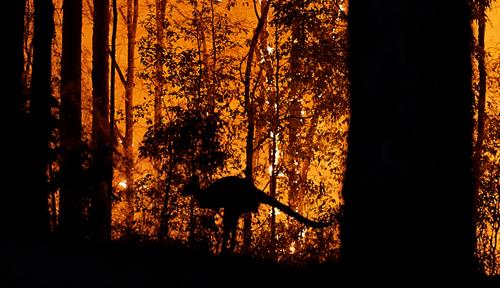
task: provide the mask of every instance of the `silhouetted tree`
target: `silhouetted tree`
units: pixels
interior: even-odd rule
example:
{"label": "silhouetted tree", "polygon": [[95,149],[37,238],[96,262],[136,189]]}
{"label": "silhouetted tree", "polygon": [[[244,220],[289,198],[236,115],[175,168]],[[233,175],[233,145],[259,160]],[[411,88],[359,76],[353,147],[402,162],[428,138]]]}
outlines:
{"label": "silhouetted tree", "polygon": [[[278,136],[280,124],[280,83],[279,79],[280,71],[280,57],[279,42],[280,30],[278,25],[275,25],[275,39],[274,43],[275,49],[275,59],[276,63],[274,71],[266,71],[269,73],[275,72],[275,75],[267,75],[270,79],[274,79],[274,95],[270,96],[270,106],[271,114],[270,112],[271,134],[270,156],[271,168],[270,191],[270,196],[276,199],[277,195],[278,158]],[[276,253],[276,211],[273,206],[271,213],[271,253]],[[296,207],[291,206],[293,210]],[[267,69],[272,70],[272,67]]]}
{"label": "silhouetted tree", "polygon": [[47,173],[49,157],[48,153],[49,149],[48,145],[51,129],[50,123],[51,119],[50,104],[52,95],[51,84],[51,47],[54,28],[53,12],[54,8],[51,0],[36,0],[34,3],[35,16],[34,20],[33,61],[31,84],[30,111],[31,117],[31,141],[32,156],[31,164],[32,179],[30,176],[30,190],[27,199],[24,210],[32,221],[32,225],[30,229],[33,237],[46,237],[49,231],[48,200],[48,184]]}
{"label": "silhouetted tree", "polygon": [[413,285],[428,283],[452,285],[466,285],[475,278],[474,252],[473,193],[471,168],[472,130],[472,103],[470,49],[471,38],[470,11],[466,1],[429,1],[409,2],[397,1],[351,1],[349,11],[352,118],[349,135],[349,148],[344,193],[345,204],[342,240],[343,257],[352,275],[372,275],[373,282],[398,283],[404,286],[400,280],[412,281]]}
{"label": "silhouetted tree", "polygon": [[[25,0],[15,1],[11,7],[13,15],[14,29],[9,29],[6,54],[11,56],[6,58],[6,71],[12,71],[5,75],[6,88],[9,94],[4,97],[5,101],[5,106],[13,112],[13,116],[12,123],[6,127],[5,135],[9,135],[10,140],[5,143],[7,145],[6,150],[13,156],[12,167],[6,171],[5,179],[17,179],[26,169],[24,165],[28,159],[26,155],[27,129],[25,108],[23,104],[24,100],[23,85],[23,75],[24,59],[23,48],[24,34]],[[26,196],[26,192],[30,192],[30,188],[28,184],[19,185],[16,180],[9,183],[5,183],[8,188],[3,189],[17,192],[7,193],[5,201],[11,204],[12,209],[8,212],[16,212],[13,214],[9,215],[10,221],[6,221],[5,233],[8,240],[17,240],[12,243],[18,243],[19,240],[28,238],[29,233],[25,228],[31,219],[28,219],[22,205]]]}
{"label": "silhouetted tree", "polygon": [[[134,124],[133,105],[133,93],[135,73],[135,54],[136,32],[137,28],[139,7],[138,0],[127,0],[127,15],[126,19],[127,23],[127,68],[125,90],[125,136],[123,144],[124,152],[124,159],[125,177],[127,182],[127,186],[129,187],[133,186],[133,169],[134,163],[133,140],[133,128]],[[132,189],[127,189],[126,196],[130,212],[133,201],[133,196],[131,193]],[[130,223],[133,215],[131,213],[127,218]]]}
{"label": "silhouetted tree", "polygon": [[61,175],[60,230],[63,237],[70,239],[82,238],[82,189],[83,185],[82,180],[82,163],[81,156],[82,150],[81,95],[81,48],[82,14],[82,0],[65,0],[63,3],[63,22],[61,72],[61,107],[60,120],[61,152],[60,169]]}
{"label": "silhouetted tree", "polygon": [[156,18],[156,55],[155,70],[156,74],[155,76],[154,107],[154,125],[158,126],[161,122],[162,116],[162,99],[164,83],[163,60],[164,47],[165,35],[165,18],[166,0],[156,0],[155,4],[156,4],[155,14]]}
{"label": "silhouetted tree", "polygon": [[[155,0],[156,7],[155,11],[156,23],[156,37],[155,50],[156,54],[154,88],[154,111],[153,124],[155,130],[159,129],[162,122],[163,113],[162,108],[162,97],[164,93],[165,80],[163,67],[164,63],[163,56],[165,50],[164,48],[166,19],[165,18],[166,0]],[[169,220],[168,213],[169,200],[170,200],[169,193],[170,189],[169,187],[165,189],[165,195],[163,201],[163,208],[160,223],[160,227],[158,235],[159,239],[164,240],[167,238],[169,229],[168,224]],[[156,171],[160,168],[157,161],[155,161]],[[171,182],[171,177],[167,176],[167,180]],[[166,186],[170,186],[169,182]],[[159,188],[160,184],[156,187]]]}
{"label": "silhouetted tree", "polygon": [[492,87],[490,82],[495,82],[495,62],[500,63],[496,59],[488,63],[488,58],[492,56],[485,46],[485,36],[487,20],[487,12],[494,1],[490,0],[470,0],[471,7],[473,12],[472,19],[477,25],[472,26],[478,30],[474,42],[475,70],[474,80],[475,104],[477,119],[475,132],[476,138],[473,157],[475,202],[476,206],[477,244],[476,254],[481,264],[482,271],[487,274],[493,274],[498,273],[497,242],[497,236],[500,228],[498,215],[500,211],[498,188],[492,185],[492,179],[498,178],[496,169],[491,169],[492,159],[489,155],[491,150],[491,142],[498,138],[495,125],[498,120],[498,115],[488,115],[489,110],[487,106],[487,90],[495,91],[495,83]]}
{"label": "silhouetted tree", "polygon": [[[254,105],[251,81],[253,63],[255,54],[258,48],[258,41],[263,29],[269,10],[271,2],[267,2],[260,14],[257,25],[253,33],[249,46],[247,57],[243,82],[244,82],[244,110],[246,115],[247,127],[246,146],[245,150],[246,154],[245,167],[245,176],[250,182],[254,183],[253,176],[254,147],[255,119],[255,105]],[[252,222],[251,217],[251,213],[246,213],[244,216],[244,232],[243,251],[248,252],[249,250],[252,236],[251,231],[251,226]]]}
{"label": "silhouetted tree", "polygon": [[9,73],[5,76],[12,77],[12,79],[8,78],[7,82],[12,84],[14,95],[8,99],[13,102],[8,106],[14,108],[15,108],[15,121],[16,125],[20,125],[23,122],[25,110],[23,106],[23,79],[24,55],[23,45],[24,43],[24,34],[25,0],[15,1],[13,12],[15,24],[15,29],[12,30],[13,34],[12,45],[7,47],[12,48],[12,57],[9,57],[13,67],[12,73]]}
{"label": "silhouetted tree", "polygon": [[[485,131],[484,129],[486,116],[485,106],[486,102],[486,78],[487,76],[485,60],[486,56],[485,43],[485,33],[487,17],[486,12],[490,6],[491,0],[472,0],[471,3],[473,12],[472,17],[473,20],[477,21],[477,37],[476,54],[479,76],[478,86],[477,113],[478,114],[477,121],[477,139],[475,144],[474,161],[475,178],[479,179],[481,172],[480,164],[481,160],[482,149]],[[479,180],[475,180],[475,190],[477,190]]]}
{"label": "silhouetted tree", "polygon": [[109,28],[109,0],[94,0],[94,17],[92,47],[93,54],[92,65],[93,106],[92,115],[92,161],[90,169],[91,183],[91,201],[90,214],[91,238],[95,240],[102,241],[109,240],[111,233],[111,205],[112,185],[113,163],[113,152],[110,115],[109,79],[109,50],[108,46]]}

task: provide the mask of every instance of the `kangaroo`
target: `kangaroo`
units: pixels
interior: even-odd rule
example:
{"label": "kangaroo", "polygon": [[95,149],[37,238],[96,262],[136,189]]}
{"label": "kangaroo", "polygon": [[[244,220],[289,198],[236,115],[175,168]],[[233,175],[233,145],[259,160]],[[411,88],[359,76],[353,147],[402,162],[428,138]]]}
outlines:
{"label": "kangaroo", "polygon": [[296,212],[290,207],[280,202],[259,189],[251,182],[246,179],[235,176],[224,177],[217,180],[204,189],[200,189],[198,177],[194,176],[191,180],[180,193],[185,196],[191,195],[196,198],[200,208],[204,208],[217,209],[224,208],[223,221],[223,238],[221,252],[223,254],[227,252],[227,243],[231,234],[230,251],[233,251],[235,244],[236,229],[239,218],[242,214],[249,212],[257,212],[259,205],[263,203],[279,209],[281,211],[292,217],[296,220],[310,227],[319,228],[330,226],[333,222],[319,222],[308,219]]}

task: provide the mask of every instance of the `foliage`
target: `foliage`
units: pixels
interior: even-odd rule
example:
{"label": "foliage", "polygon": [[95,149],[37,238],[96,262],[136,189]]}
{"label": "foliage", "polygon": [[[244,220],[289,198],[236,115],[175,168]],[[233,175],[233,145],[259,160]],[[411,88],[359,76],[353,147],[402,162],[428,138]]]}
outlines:
{"label": "foliage", "polygon": [[[477,234],[477,249],[476,254],[482,266],[483,271],[489,275],[496,275],[500,274],[500,249],[499,245],[500,219],[500,192],[499,187],[500,171],[498,167],[500,167],[500,120],[498,102],[498,97],[500,97],[500,60],[498,48],[494,47],[491,51],[486,51],[487,65],[487,95],[485,135],[483,143],[483,152],[481,156],[481,174],[479,180],[479,185],[476,197],[477,212],[476,216]],[[475,84],[475,93],[477,97],[478,86]]]}
{"label": "foliage", "polygon": [[[207,216],[214,217],[194,207],[194,203],[185,197],[180,197],[178,191],[194,173],[207,182],[225,167],[226,161],[232,152],[229,143],[222,140],[232,138],[231,133],[232,129],[227,120],[237,115],[239,110],[229,107],[229,103],[237,98],[238,89],[235,57],[225,51],[241,46],[233,37],[244,30],[226,14],[234,4],[230,1],[224,5],[217,2],[213,15],[215,35],[211,35],[209,27],[212,22],[212,11],[206,0],[201,2],[201,9],[196,1],[176,1],[170,7],[163,25],[165,38],[163,47],[159,47],[155,41],[156,25],[155,14],[151,6],[147,19],[142,23],[148,34],[139,40],[139,51],[143,68],[139,75],[147,84],[149,95],[154,95],[156,87],[161,86],[164,118],[154,126],[152,119],[148,119],[149,127],[139,148],[140,156],[148,159],[154,164],[156,172],[141,186],[148,187],[145,191],[136,191],[137,206],[148,206],[152,200],[160,210],[146,209],[148,215],[136,214],[140,218],[155,215],[157,226],[145,234],[151,236],[154,229],[158,232],[161,217],[166,217],[169,228],[168,233],[170,238],[185,241],[189,239],[192,246],[196,242],[209,249],[215,248],[217,240],[213,236],[218,234],[206,230],[214,227],[214,221],[207,221]],[[146,118],[152,106],[152,96],[144,107],[139,107]],[[156,74],[158,63],[163,69],[160,77]],[[153,227],[155,221],[145,223],[146,227]],[[141,225],[136,225],[136,231],[141,232]],[[148,190],[157,192],[143,193]],[[192,12],[188,17],[187,11]],[[159,51],[161,56],[157,57]]]}
{"label": "foliage", "polygon": [[486,135],[484,151],[482,158],[482,175],[480,179],[480,185],[477,196],[477,200],[479,204],[477,216],[478,246],[478,256],[483,266],[484,271],[489,274],[500,274],[500,268],[499,262],[500,258],[499,248],[500,216],[500,170],[497,168],[500,167],[500,118],[497,116],[489,119],[487,128],[488,134]]}
{"label": "foliage", "polygon": [[[140,60],[143,68],[139,73],[149,94],[144,105],[135,108],[138,116],[147,118],[149,126],[139,150],[142,157],[150,160],[157,172],[147,174],[132,188],[136,197],[133,235],[139,238],[155,238],[161,225],[161,217],[168,218],[169,238],[213,251],[221,244],[220,234],[221,214],[198,209],[188,198],[179,196],[179,191],[192,174],[201,176],[202,186],[221,176],[241,173],[245,142],[243,104],[242,65],[246,60],[253,24],[249,26],[234,20],[235,1],[187,1],[179,0],[169,3],[164,23],[164,45],[160,48],[155,41],[157,25],[154,7],[150,6],[146,19],[141,23],[147,34],[138,41]],[[300,132],[301,154],[308,155],[297,160],[310,163],[310,172],[300,181],[305,190],[303,202],[308,209],[306,215],[317,220],[321,214],[326,219],[338,210],[341,175],[343,169],[348,108],[348,86],[345,49],[347,41],[344,14],[336,1],[289,1],[272,2],[273,16],[268,21],[268,47],[258,53],[252,72],[252,102],[255,106],[258,134],[255,143],[255,183],[266,191],[269,176],[267,155],[271,144],[268,136],[273,132],[278,136],[279,159],[289,138],[285,126],[291,118],[290,104],[299,99],[303,108]],[[277,215],[278,245],[273,253],[260,253],[270,249],[269,207],[264,206],[253,219],[252,255],[270,257],[279,261],[298,263],[306,261],[328,261],[334,258],[339,245],[336,227],[316,231],[306,228],[282,214]],[[153,95],[161,86],[164,118],[161,123],[153,126],[153,119],[149,116],[153,106]],[[277,131],[273,130],[271,109],[276,82],[278,81],[280,102],[279,112],[280,124]],[[290,163],[280,160],[277,167],[278,191],[288,191],[288,177],[281,172],[289,169]],[[276,81],[269,70],[267,81],[263,81],[262,72],[265,61],[271,64],[270,69],[280,70]],[[298,24],[303,30],[303,39],[297,44],[291,38],[292,31]],[[299,62],[302,67],[299,74],[291,68],[291,60]],[[280,201],[287,203],[287,193],[278,192],[277,196]],[[156,75],[158,64],[162,67],[161,76]],[[331,125],[340,125],[341,129],[331,129]],[[278,31],[277,48],[274,36]],[[242,239],[241,230],[237,239]],[[162,216],[162,209],[168,212]]]}
{"label": "foliage", "polygon": [[[187,110],[183,112],[173,121],[165,125],[161,125],[158,129],[150,128],[144,137],[143,144],[140,148],[140,156],[161,162],[160,171],[165,171],[180,166],[184,167],[184,171],[183,175],[189,175],[195,173],[210,174],[215,172],[219,168],[223,166],[226,155],[220,142],[221,137],[220,132],[222,124],[218,115],[207,115],[200,111]],[[175,174],[178,178],[183,176]],[[169,161],[161,161],[167,159]]]}
{"label": "foliage", "polygon": [[[479,94],[480,84],[479,77],[480,73],[479,69],[485,69],[486,79],[485,112],[485,123],[483,129],[484,137],[481,148],[475,146],[476,152],[481,151],[478,170],[476,190],[476,233],[477,237],[476,256],[480,263],[482,271],[488,275],[500,275],[500,250],[498,237],[500,228],[500,197],[499,184],[500,150],[498,126],[500,122],[498,101],[500,96],[500,58],[499,47],[481,48],[478,39],[474,39],[473,52],[473,89],[475,96],[475,112],[477,117],[479,106]],[[475,26],[479,29],[481,23],[488,23],[487,13],[494,1],[490,0],[469,0],[472,11],[472,19]],[[479,57],[484,55],[485,67],[479,67]],[[476,124],[475,135],[477,139],[479,132]],[[487,24],[482,27],[486,29]]]}

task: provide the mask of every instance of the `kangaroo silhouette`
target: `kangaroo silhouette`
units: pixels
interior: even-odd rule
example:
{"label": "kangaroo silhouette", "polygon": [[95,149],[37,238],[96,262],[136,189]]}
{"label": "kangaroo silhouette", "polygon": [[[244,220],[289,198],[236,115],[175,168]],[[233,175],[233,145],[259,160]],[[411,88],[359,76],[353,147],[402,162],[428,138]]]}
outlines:
{"label": "kangaroo silhouette", "polygon": [[185,196],[191,195],[195,197],[200,208],[208,208],[216,210],[222,208],[224,209],[223,220],[223,237],[221,253],[227,252],[227,244],[231,233],[230,251],[234,250],[237,223],[241,215],[248,212],[257,212],[259,205],[263,203],[276,208],[290,216],[301,223],[314,228],[322,228],[331,225],[333,221],[327,222],[319,222],[308,219],[295,211],[290,207],[280,202],[259,189],[249,180],[235,176],[230,176],[221,178],[215,181],[202,190],[199,185],[199,179],[195,175],[180,193]]}

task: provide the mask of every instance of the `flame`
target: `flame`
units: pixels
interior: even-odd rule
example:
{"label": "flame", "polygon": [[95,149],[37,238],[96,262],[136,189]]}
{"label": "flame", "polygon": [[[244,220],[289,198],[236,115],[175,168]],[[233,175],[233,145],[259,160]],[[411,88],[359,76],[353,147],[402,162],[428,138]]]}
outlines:
{"label": "flame", "polygon": [[290,253],[293,254],[296,252],[295,243],[295,241],[293,241],[290,246],[289,249]]}
{"label": "flame", "polygon": [[279,210],[275,208],[274,208],[270,208],[269,212],[269,216],[271,216],[273,211],[273,209],[274,209],[275,216],[277,216],[281,214],[282,212]]}
{"label": "flame", "polygon": [[119,182],[118,186],[119,186],[124,189],[128,188],[127,187],[127,182],[128,181],[124,180],[120,182]]}

